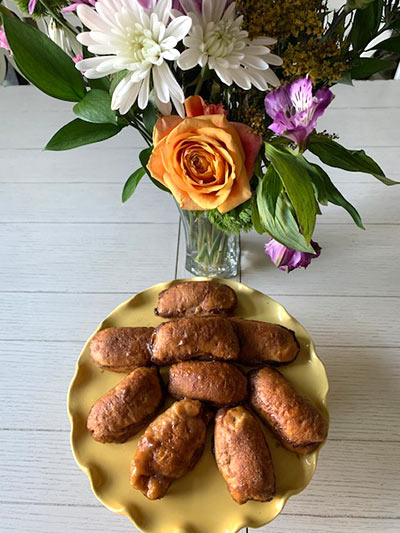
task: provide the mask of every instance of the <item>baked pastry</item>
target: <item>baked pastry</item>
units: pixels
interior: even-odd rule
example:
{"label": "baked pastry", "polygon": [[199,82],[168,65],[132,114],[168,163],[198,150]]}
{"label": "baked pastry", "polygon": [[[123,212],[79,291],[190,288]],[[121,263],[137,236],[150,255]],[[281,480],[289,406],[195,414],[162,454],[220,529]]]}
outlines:
{"label": "baked pastry", "polygon": [[275,479],[270,451],[259,423],[253,415],[241,405],[233,408],[219,410],[216,416],[214,434],[214,450],[217,466],[225,481],[232,498],[241,505],[249,500],[264,501],[269,501],[273,498],[275,491]]}
{"label": "baked pastry", "polygon": [[297,357],[300,348],[294,332],[280,325],[264,322],[252,320],[247,320],[235,317],[230,319],[235,326],[240,344],[240,350],[239,361],[245,365],[251,366],[260,364],[271,363],[290,363]]}
{"label": "baked pastry", "polygon": [[237,336],[230,321],[221,317],[191,317],[163,323],[154,330],[150,344],[152,354],[151,358],[152,362],[161,366],[200,357],[209,359],[230,360],[236,360],[239,355],[239,344]]}
{"label": "baked pastry", "polygon": [[269,367],[264,368],[250,372],[249,377],[250,390],[249,395],[249,402],[260,417],[275,433],[280,439],[285,448],[299,454],[305,454],[313,451],[326,439],[328,430],[328,421],[314,406],[308,399],[298,394],[288,380],[277,371]]}
{"label": "baked pastry", "polygon": [[138,367],[150,364],[150,353],[148,349],[148,344],[154,328],[150,327],[114,327],[101,330],[95,334],[90,343],[90,349],[92,361],[101,368],[117,372],[129,372]]}
{"label": "baked pastry", "polygon": [[161,404],[163,397],[162,386],[158,370],[154,367],[139,367],[133,371],[108,392],[97,400],[90,410],[87,422],[87,427],[95,440],[104,443],[115,442],[122,443],[135,434],[153,418]]}
{"label": "baked pastry", "polygon": [[196,315],[201,316],[213,314],[228,315],[232,314],[237,304],[236,292],[228,286],[214,281],[191,281],[174,285],[160,293],[158,297],[158,304],[154,314],[164,317],[179,317]]}
{"label": "baked pastry", "polygon": [[187,361],[170,366],[169,375],[168,391],[173,397],[180,398],[186,397],[203,401],[208,402],[218,407],[237,404],[241,402],[245,397],[247,393],[247,378],[240,369],[231,363],[221,362],[215,362]]}
{"label": "baked pastry", "polygon": [[206,429],[211,413],[197,400],[185,399],[175,403],[155,419],[148,427],[138,443],[136,451],[130,466],[130,481],[132,486],[140,491],[151,500],[162,498],[165,494],[172,482],[193,469],[202,454],[206,437]]}

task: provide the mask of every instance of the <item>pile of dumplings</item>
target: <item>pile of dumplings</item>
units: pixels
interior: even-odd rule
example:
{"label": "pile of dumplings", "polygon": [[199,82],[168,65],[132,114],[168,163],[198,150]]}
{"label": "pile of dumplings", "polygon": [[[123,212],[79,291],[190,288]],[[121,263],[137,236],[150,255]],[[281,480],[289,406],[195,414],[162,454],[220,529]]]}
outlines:
{"label": "pile of dumplings", "polygon": [[[194,281],[174,285],[159,294],[155,315],[170,319],[156,327],[120,327],[104,329],[95,334],[90,344],[92,362],[102,369],[115,372],[128,373],[118,384],[95,402],[88,415],[87,428],[95,440],[102,443],[122,443],[147,426],[137,445],[130,467],[130,481],[133,488],[139,490],[150,500],[162,498],[173,482],[193,469],[203,453],[208,425],[213,423],[215,461],[233,499],[240,505],[250,500],[270,501],[275,493],[275,475],[270,451],[260,424],[264,423],[287,449],[296,454],[306,454],[315,450],[327,437],[328,422],[322,413],[306,398],[300,395],[275,366],[294,362],[300,348],[294,332],[280,325],[234,317],[237,304],[237,294],[229,286],[213,281]],[[177,400],[159,415],[167,393]],[[169,366],[168,385],[164,386],[159,368]]]}

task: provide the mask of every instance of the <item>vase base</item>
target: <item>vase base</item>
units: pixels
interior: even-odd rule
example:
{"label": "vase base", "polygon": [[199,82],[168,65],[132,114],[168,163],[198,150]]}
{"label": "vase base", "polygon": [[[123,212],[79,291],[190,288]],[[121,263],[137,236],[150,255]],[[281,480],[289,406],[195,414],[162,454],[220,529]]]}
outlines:
{"label": "vase base", "polygon": [[210,265],[197,261],[191,257],[187,257],[185,265],[186,270],[194,275],[198,276],[207,277],[217,277],[226,279],[236,277],[238,274],[238,267],[237,262],[233,261],[232,264],[226,263],[222,265]]}

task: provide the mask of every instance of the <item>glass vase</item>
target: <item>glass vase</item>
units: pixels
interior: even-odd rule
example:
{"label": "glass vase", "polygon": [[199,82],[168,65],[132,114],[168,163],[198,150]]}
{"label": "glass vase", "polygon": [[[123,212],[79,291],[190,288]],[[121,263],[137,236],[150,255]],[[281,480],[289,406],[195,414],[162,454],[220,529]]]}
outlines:
{"label": "glass vase", "polygon": [[178,207],[184,229],[186,242],[186,270],[197,276],[229,278],[234,277],[238,274],[238,268],[240,257],[240,242],[239,235],[227,233],[219,229],[213,224],[209,220],[205,211],[192,211],[184,210]]}

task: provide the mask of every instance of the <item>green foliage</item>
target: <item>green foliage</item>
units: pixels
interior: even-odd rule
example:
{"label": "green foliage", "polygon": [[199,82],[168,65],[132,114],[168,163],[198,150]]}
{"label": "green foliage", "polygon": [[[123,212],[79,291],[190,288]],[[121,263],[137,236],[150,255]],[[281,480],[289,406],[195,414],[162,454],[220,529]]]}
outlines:
{"label": "green foliage", "polygon": [[[292,207],[283,191],[278,192],[279,188],[279,177],[274,167],[270,164],[263,179],[259,181],[256,193],[256,198],[257,210],[254,205],[252,215],[254,227],[258,233],[265,231],[276,240],[287,247],[305,252],[314,253],[312,246],[308,243],[300,232],[297,222],[292,211]],[[269,199],[272,197],[276,199],[275,203]]]}
{"label": "green foliage", "polygon": [[312,183],[307,171],[295,154],[287,149],[280,149],[265,142],[265,154],[272,164],[280,178],[282,183],[293,206],[306,243],[310,243],[316,220],[317,206],[314,194]]}
{"label": "green foliage", "polygon": [[[21,11],[23,13],[35,19],[39,19],[49,13],[49,11],[39,0],[37,3],[34,12],[31,16],[29,13],[28,5],[30,0],[13,0],[18,7]],[[58,12],[60,11],[62,7],[64,7],[69,3],[65,0],[46,0],[46,5],[52,10]]]}
{"label": "green foliage", "polygon": [[58,46],[54,43],[44,34],[34,27],[15,18],[4,17],[4,26],[7,38],[14,55],[14,59],[21,72],[31,83],[50,96],[67,101],[80,101],[85,95],[85,84],[82,76],[75,67],[71,58]]}
{"label": "green foliage", "polygon": [[146,172],[144,168],[139,168],[129,177],[124,186],[122,193],[122,202],[124,203],[132,196],[138,185],[140,181]]}
{"label": "green foliage", "polygon": [[346,5],[346,11],[348,12],[355,9],[364,9],[370,4],[376,0],[347,0]]}
{"label": "green foliage", "polygon": [[390,52],[400,53],[400,36],[396,36],[387,39],[376,44],[372,47],[373,49],[377,50],[381,50],[385,51]]}
{"label": "green foliage", "polygon": [[351,203],[348,202],[334,185],[325,171],[317,165],[309,162],[302,156],[302,163],[308,168],[309,174],[316,188],[318,201],[323,205],[328,205],[329,202],[342,207],[348,212],[357,226],[362,229],[365,229],[360,216],[358,212]]}
{"label": "green foliage", "polygon": [[363,50],[370,41],[375,37],[381,22],[383,6],[383,0],[375,0],[370,3],[363,9],[358,9],[355,15],[350,37],[354,50],[357,51]]}
{"label": "green foliage", "polygon": [[111,110],[111,97],[109,93],[103,90],[93,89],[87,93],[81,101],[74,106],[73,111],[77,117],[85,121],[99,124],[104,123],[117,124],[117,115],[115,111]]}
{"label": "green foliage", "polygon": [[224,214],[219,213],[218,209],[207,211],[207,215],[210,222],[223,231],[229,233],[239,234],[241,231],[248,232],[253,228],[252,217],[252,201],[250,199],[239,206]]}
{"label": "green foliage", "polygon": [[79,119],[76,119],[67,124],[58,131],[46,145],[45,150],[59,151],[72,149],[81,146],[105,140],[116,135],[120,132],[121,128],[120,126],[109,124],[98,124],[86,122]]}
{"label": "green foliage", "polygon": [[367,58],[359,58],[354,61],[353,66],[350,73],[352,79],[365,79],[378,72],[385,70],[394,66],[394,64],[392,61],[369,57]]}
{"label": "green foliage", "polygon": [[353,172],[361,172],[371,174],[386,185],[394,185],[400,183],[386,177],[383,171],[375,161],[371,158],[362,150],[349,150],[339,144],[328,137],[321,135],[311,135],[308,149],[317,156],[324,163],[330,166],[339,168]]}
{"label": "green foliage", "polygon": [[158,119],[157,109],[154,104],[153,104],[150,100],[146,108],[143,112],[143,121],[146,128],[148,132],[149,132],[152,136],[154,127]]}

